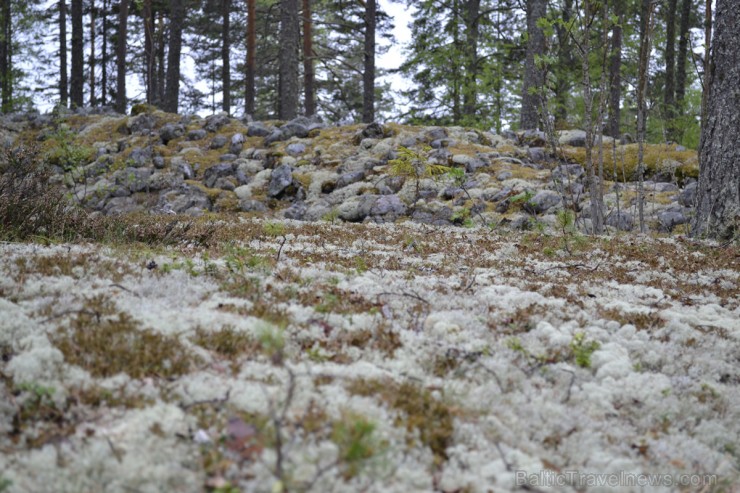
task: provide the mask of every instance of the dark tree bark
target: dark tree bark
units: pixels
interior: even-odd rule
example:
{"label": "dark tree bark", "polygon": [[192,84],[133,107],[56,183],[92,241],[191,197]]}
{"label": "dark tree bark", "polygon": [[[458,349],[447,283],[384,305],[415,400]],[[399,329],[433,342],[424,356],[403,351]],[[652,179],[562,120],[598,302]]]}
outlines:
{"label": "dark tree bark", "polygon": [[231,86],[230,63],[230,52],[231,48],[230,33],[230,22],[231,0],[222,0],[222,89],[223,95],[222,104],[222,108],[225,113],[230,114],[231,110]]}
{"label": "dark tree bark", "polygon": [[126,85],[126,66],[127,44],[127,24],[129,5],[129,0],[121,0],[119,4],[119,20],[117,35],[116,57],[117,75],[115,109],[120,113],[125,113],[127,108]]}
{"label": "dark tree bark", "polygon": [[59,14],[60,46],[59,54],[60,60],[60,77],[59,81],[60,99],[60,104],[67,108],[69,95],[68,90],[67,46],[67,11],[66,0],[59,0]]}
{"label": "dark tree bark", "polygon": [[311,0],[303,0],[303,55],[304,77],[304,103],[306,116],[310,116],[314,115],[316,110],[315,97],[315,76],[314,65],[313,42],[313,24],[311,6]]}
{"label": "dark tree bark", "polygon": [[164,13],[160,11],[158,19],[157,37],[156,40],[157,44],[156,55],[156,92],[155,105],[159,106],[164,103],[165,93],[165,30]]}
{"label": "dark tree bark", "polygon": [[95,13],[95,7],[94,0],[90,0],[90,56],[89,60],[90,82],[90,104],[92,108],[96,105],[95,74],[95,64],[96,66],[95,55],[96,22]]}
{"label": "dark tree bark", "polygon": [[463,112],[465,116],[471,117],[475,116],[477,109],[477,100],[478,93],[477,89],[479,65],[478,54],[480,7],[480,0],[467,0],[465,7],[465,17],[466,41],[464,49],[465,55],[465,73],[463,93]]}
{"label": "dark tree bark", "polygon": [[9,0],[4,0],[0,8],[0,23],[2,30],[0,37],[0,81],[1,107],[2,113],[7,113],[13,110],[13,99],[12,52],[12,15]]}
{"label": "dark tree bark", "polygon": [[667,134],[668,140],[674,140],[674,124],[673,120],[675,116],[675,41],[676,35],[675,31],[677,0],[668,0],[666,16],[666,47],[665,54],[666,72],[663,102],[664,108],[663,115],[666,121]]}
{"label": "dark tree bark", "polygon": [[716,0],[715,32],[711,51],[706,116],[703,126],[699,153],[700,171],[696,202],[696,213],[692,225],[692,235],[697,236],[706,236],[723,240],[737,240],[740,233],[740,146],[737,141],[740,130],[740,114],[737,110],[740,106],[740,28],[740,4],[735,0]]}
{"label": "dark tree bark", "polygon": [[609,90],[608,117],[606,134],[616,139],[621,135],[620,129],[621,109],[620,111],[621,95],[621,77],[622,35],[623,35],[622,24],[624,21],[624,6],[622,0],[613,0],[614,13],[617,18],[617,22],[612,29],[612,38],[611,51],[609,61]]}
{"label": "dark tree bark", "polygon": [[366,0],[365,21],[364,54],[363,89],[363,114],[362,121],[365,123],[372,123],[375,119],[375,76],[376,28],[376,17],[377,11],[376,0]]}
{"label": "dark tree bark", "polygon": [[702,115],[701,119],[703,127],[706,120],[707,100],[710,93],[711,82],[710,73],[710,50],[712,39],[712,4],[713,0],[706,0],[705,11],[705,43],[704,64],[703,82],[702,105]]}
{"label": "dark tree bark", "polygon": [[156,56],[154,46],[154,23],[152,7],[152,0],[144,0],[142,13],[143,17],[144,37],[145,65],[145,72],[146,100],[148,104],[154,104],[156,97],[156,83],[155,70]]}
{"label": "dark tree bark", "polygon": [[681,15],[679,33],[679,43],[676,70],[676,96],[677,110],[678,114],[683,115],[685,110],[684,103],[686,87],[686,64],[688,55],[689,39],[690,19],[692,4],[692,0],[683,0],[681,10]]}
{"label": "dark tree bark", "polygon": [[71,0],[71,7],[72,38],[71,43],[71,65],[70,92],[71,102],[73,107],[82,107],[84,103],[83,99],[84,89],[84,74],[83,15],[82,0]]}
{"label": "dark tree bark", "polygon": [[544,84],[544,75],[542,70],[538,69],[535,62],[535,56],[545,54],[545,37],[542,29],[536,25],[539,19],[546,16],[547,0],[526,0],[526,6],[527,30],[528,36],[522,96],[522,103],[520,125],[520,129],[536,129],[539,125],[539,112],[541,104],[541,96],[531,92],[540,90]]}
{"label": "dark tree bark", "polygon": [[256,0],[247,0],[247,37],[246,41],[247,49],[247,57],[245,71],[245,113],[253,117],[255,110],[255,90],[256,68]]}
{"label": "dark tree bark", "polygon": [[185,10],[183,0],[170,0],[170,29],[168,49],[165,93],[163,109],[168,112],[173,113],[177,113],[179,105],[180,65],[182,42],[182,38]]}
{"label": "dark tree bark", "polygon": [[102,37],[101,70],[101,105],[107,105],[108,81],[107,67],[108,59],[108,23],[107,19],[108,9],[108,0],[103,0],[102,21]]}
{"label": "dark tree bark", "polygon": [[291,120],[297,116],[299,87],[298,80],[298,66],[299,26],[298,0],[280,0],[280,28],[279,67],[278,112],[278,118],[284,120]]}

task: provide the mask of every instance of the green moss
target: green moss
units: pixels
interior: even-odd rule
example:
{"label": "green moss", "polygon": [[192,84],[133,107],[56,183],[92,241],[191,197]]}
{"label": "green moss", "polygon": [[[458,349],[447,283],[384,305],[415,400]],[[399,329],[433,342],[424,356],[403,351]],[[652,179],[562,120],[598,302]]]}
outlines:
{"label": "green moss", "polygon": [[191,338],[192,342],[208,350],[216,353],[229,359],[234,359],[243,354],[252,354],[258,352],[260,348],[259,343],[255,341],[246,333],[237,330],[231,326],[224,326],[219,330],[215,331],[204,329],[201,327],[196,328],[195,336]]}
{"label": "green moss", "polygon": [[430,391],[415,383],[408,382],[398,383],[391,380],[381,379],[364,380],[358,379],[352,382],[348,389],[351,394],[378,398],[391,408],[399,412],[396,425],[405,425],[411,442],[417,435],[422,444],[430,448],[435,456],[435,464],[439,465],[447,460],[446,450],[451,444],[454,431],[453,412],[450,406],[434,397]]}
{"label": "green moss", "polygon": [[139,323],[126,313],[118,311],[114,302],[104,295],[98,295],[87,300],[82,309],[75,314],[68,329],[60,328],[52,338],[52,342],[60,349],[69,364],[80,366],[96,377],[108,377],[124,372],[133,378],[152,376],[168,378],[186,373],[196,361],[176,337],[166,336],[148,329],[141,328]]}
{"label": "green moss", "polygon": [[[666,164],[672,162],[680,163],[675,170],[676,177],[680,184],[688,177],[698,178],[698,157],[696,151],[689,150],[683,151],[675,151],[675,145],[651,144],[644,144],[644,155],[645,177],[649,178],[659,172],[666,170]],[[634,181],[638,178],[637,174],[639,149],[638,144],[617,145],[616,154],[616,170],[614,163],[614,154],[610,148],[605,148],[604,157],[604,173],[607,178],[611,178],[616,174],[617,181]],[[562,150],[566,157],[585,167],[586,163],[586,148],[578,148],[566,147]],[[597,158],[596,150],[592,159],[596,162]]]}

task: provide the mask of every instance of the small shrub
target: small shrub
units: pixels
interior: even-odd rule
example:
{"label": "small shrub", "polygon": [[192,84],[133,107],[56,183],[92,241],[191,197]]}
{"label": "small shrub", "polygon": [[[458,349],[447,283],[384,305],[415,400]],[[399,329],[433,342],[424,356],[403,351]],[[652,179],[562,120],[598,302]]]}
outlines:
{"label": "small shrub", "polygon": [[574,356],[577,365],[583,368],[591,368],[591,357],[594,352],[599,349],[600,345],[597,341],[590,341],[586,342],[585,333],[579,332],[575,334],[570,346]]}

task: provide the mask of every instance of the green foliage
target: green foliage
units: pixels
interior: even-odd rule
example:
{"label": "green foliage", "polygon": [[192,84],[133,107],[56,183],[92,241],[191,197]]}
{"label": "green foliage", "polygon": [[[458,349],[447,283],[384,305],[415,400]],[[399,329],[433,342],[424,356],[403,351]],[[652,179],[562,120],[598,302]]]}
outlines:
{"label": "green foliage", "polygon": [[333,423],[331,439],[338,447],[339,460],[343,463],[343,475],[346,480],[353,478],[359,473],[368,460],[378,453],[382,449],[382,445],[375,436],[375,424],[360,415],[346,412],[342,419]]}
{"label": "green foliage", "polygon": [[47,163],[61,167],[67,173],[73,173],[79,170],[79,168],[91,162],[94,158],[94,149],[76,142],[75,135],[67,125],[62,123],[58,127],[56,131],[48,137],[44,146],[47,150],[44,155],[44,158]]}
{"label": "green foliage", "polygon": [[570,347],[572,351],[577,365],[583,368],[591,368],[591,357],[594,352],[599,349],[600,345],[597,341],[586,341],[586,335],[582,332],[577,332],[574,336],[571,342]]}
{"label": "green foliage", "polygon": [[272,237],[277,237],[284,236],[287,230],[286,226],[282,223],[269,221],[264,223],[262,228],[265,235]]}

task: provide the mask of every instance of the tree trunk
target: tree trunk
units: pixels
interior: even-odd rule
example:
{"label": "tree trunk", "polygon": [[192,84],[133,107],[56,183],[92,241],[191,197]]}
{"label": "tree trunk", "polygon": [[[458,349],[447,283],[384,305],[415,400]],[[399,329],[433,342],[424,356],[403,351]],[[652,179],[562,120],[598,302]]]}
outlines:
{"label": "tree trunk", "polygon": [[622,45],[622,23],[625,21],[624,12],[623,0],[614,0],[614,14],[618,18],[612,29],[612,36],[611,51],[609,61],[609,93],[608,116],[606,134],[616,139],[621,135],[620,129],[621,109],[620,111],[621,95],[621,67]]}
{"label": "tree trunk", "polygon": [[643,186],[644,170],[644,147],[646,128],[647,107],[646,106],[646,97],[648,86],[648,69],[650,53],[652,22],[653,22],[653,5],[651,0],[642,0],[641,5],[641,28],[639,64],[638,73],[637,102],[637,129],[638,151],[638,210],[640,230],[641,234],[645,232],[644,209],[644,190]]}
{"label": "tree trunk", "polygon": [[688,53],[690,30],[690,17],[692,5],[692,0],[683,0],[682,4],[679,34],[679,44],[676,71],[676,93],[677,111],[679,115],[683,116],[685,109],[684,103],[686,87],[686,65]]}
{"label": "tree trunk", "polygon": [[7,113],[12,111],[13,104],[12,99],[12,21],[10,4],[10,0],[4,0],[0,9],[0,25],[2,29],[2,33],[0,36],[0,77],[1,109],[2,113]]}
{"label": "tree trunk", "polygon": [[108,35],[108,26],[107,22],[108,4],[108,0],[103,0],[102,21],[102,30],[103,36],[102,43],[101,66],[101,87],[101,105],[107,105],[108,82],[107,75],[108,51],[107,45]]}
{"label": "tree trunk", "polygon": [[72,34],[71,49],[71,67],[70,90],[71,103],[73,107],[82,107],[84,104],[83,98],[84,90],[84,56],[83,51],[84,47],[83,42],[83,15],[82,0],[71,0],[71,7]]}
{"label": "tree trunk", "polygon": [[372,123],[375,119],[375,62],[376,42],[375,38],[376,34],[376,0],[366,0],[365,21],[364,54],[363,89],[363,117],[362,121],[365,123]]}
{"label": "tree trunk", "polygon": [[95,9],[94,0],[90,0],[90,57],[89,61],[90,79],[90,103],[91,107],[95,107],[96,103],[95,80],[95,37],[96,39]]}
{"label": "tree trunk", "polygon": [[164,12],[159,13],[156,44],[156,83],[155,87],[156,91],[155,104],[157,106],[161,106],[164,104],[165,94],[165,29]]}
{"label": "tree trunk", "polygon": [[145,72],[144,76],[146,91],[146,100],[149,105],[153,104],[156,98],[155,61],[156,60],[154,46],[154,24],[152,8],[152,0],[144,0],[142,13],[143,17],[144,36],[145,66]]}
{"label": "tree trunk", "polygon": [[697,236],[706,236],[722,240],[737,240],[740,233],[740,147],[737,142],[737,137],[740,133],[740,115],[737,110],[740,106],[740,55],[740,4],[735,0],[716,0],[716,29],[712,46],[710,63],[706,118],[703,125],[699,155],[700,171],[696,202],[696,213],[692,225],[692,235]]}
{"label": "tree trunk", "polygon": [[230,63],[230,52],[231,48],[230,33],[230,22],[231,0],[222,0],[222,17],[223,21],[222,30],[222,89],[223,95],[222,104],[222,108],[225,113],[231,114],[231,86]]}
{"label": "tree trunk", "polygon": [[675,102],[675,31],[677,0],[668,0],[666,16],[666,49],[665,53],[666,73],[663,102],[664,108],[663,115],[666,121],[667,135],[667,140],[671,141],[675,140],[674,132]]}
{"label": "tree trunk", "polygon": [[280,0],[280,22],[279,75],[278,110],[278,118],[282,120],[290,120],[296,117],[298,105],[298,65],[299,27],[298,0]]}
{"label": "tree trunk", "polygon": [[255,90],[256,68],[256,0],[247,0],[247,31],[246,46],[247,55],[245,75],[245,114],[253,116],[255,112]]}
{"label": "tree trunk", "polygon": [[129,0],[121,0],[119,6],[119,22],[117,36],[116,56],[117,76],[117,83],[115,107],[116,111],[123,114],[126,113],[127,104],[126,89],[126,66],[127,44],[127,24],[129,4]]}
{"label": "tree trunk", "polygon": [[465,85],[463,91],[463,112],[466,117],[475,117],[477,110],[478,60],[479,25],[480,13],[480,0],[467,0],[465,13],[466,43],[464,48],[465,54]]}
{"label": "tree trunk", "polygon": [[183,0],[170,0],[170,30],[167,61],[166,82],[163,110],[172,113],[177,113],[179,105],[180,65],[182,43],[182,36],[185,12]]}
{"label": "tree trunk", "polygon": [[603,203],[601,196],[601,182],[597,179],[595,166],[593,160],[594,127],[593,116],[593,94],[590,70],[590,49],[591,25],[594,20],[595,14],[592,10],[591,0],[584,0],[584,25],[583,38],[581,43],[582,51],[582,72],[584,91],[584,123],[586,135],[585,152],[586,165],[589,176],[589,188],[591,207],[591,220],[594,234],[602,234],[604,226]]}
{"label": "tree trunk", "polygon": [[710,88],[712,80],[710,77],[711,68],[710,61],[710,51],[712,36],[712,0],[706,0],[705,33],[705,42],[704,65],[703,81],[702,110],[701,120],[703,128],[707,115],[707,99],[710,92]]}
{"label": "tree trunk", "polygon": [[536,129],[539,125],[539,112],[541,104],[541,96],[536,93],[544,87],[544,72],[536,66],[535,56],[545,54],[545,37],[543,31],[537,24],[538,20],[545,17],[547,4],[546,0],[526,0],[526,6],[527,30],[528,36],[523,87],[520,129]]}
{"label": "tree trunk", "polygon": [[304,78],[304,103],[306,116],[310,116],[314,115],[316,111],[315,94],[315,77],[313,47],[313,25],[311,5],[311,0],[303,0],[303,56]]}
{"label": "tree trunk", "polygon": [[60,104],[64,107],[68,107],[68,100],[69,96],[68,91],[68,80],[67,57],[67,13],[66,0],[59,0],[59,11],[60,49],[59,53],[60,61],[60,77],[59,81],[60,99]]}

